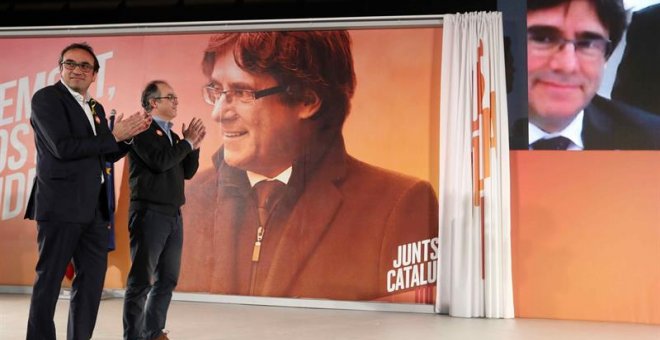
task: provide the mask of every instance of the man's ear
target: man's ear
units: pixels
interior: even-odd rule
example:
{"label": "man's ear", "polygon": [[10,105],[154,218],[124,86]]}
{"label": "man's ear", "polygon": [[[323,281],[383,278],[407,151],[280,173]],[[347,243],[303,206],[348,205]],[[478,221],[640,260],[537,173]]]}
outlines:
{"label": "man's ear", "polygon": [[300,119],[308,119],[312,117],[317,113],[321,106],[322,101],[316,93],[316,92],[310,90],[306,90],[303,99],[302,103],[300,105],[300,110],[298,115]]}
{"label": "man's ear", "polygon": [[149,102],[151,109],[152,110],[156,108],[158,102],[159,101],[153,98],[151,98],[150,97]]}

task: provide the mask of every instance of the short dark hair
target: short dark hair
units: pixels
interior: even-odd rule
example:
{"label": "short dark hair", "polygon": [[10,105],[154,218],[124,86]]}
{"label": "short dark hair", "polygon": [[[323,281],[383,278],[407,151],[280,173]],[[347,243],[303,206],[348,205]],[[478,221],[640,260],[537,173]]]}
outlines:
{"label": "short dark hair", "polygon": [[62,65],[63,59],[65,53],[69,51],[74,49],[78,49],[83,50],[87,52],[93,57],[94,63],[94,73],[97,73],[100,68],[99,62],[91,46],[85,42],[80,43],[74,43],[69,45],[62,50],[59,59],[58,64],[61,69]]}
{"label": "short dark hair", "polygon": [[150,112],[153,108],[150,103],[150,99],[155,98],[160,96],[160,92],[158,86],[160,84],[168,84],[164,81],[160,80],[153,80],[148,83],[143,90],[141,96],[141,105],[145,110],[146,112]]}
{"label": "short dark hair", "polygon": [[272,76],[280,85],[288,87],[288,91],[281,96],[284,103],[289,104],[305,102],[305,90],[313,90],[323,103],[313,118],[321,121],[321,128],[340,129],[350,110],[350,101],[354,93],[356,82],[350,45],[351,41],[348,32],[342,30],[326,31],[278,31],[270,32],[222,33],[214,35],[210,38],[202,63],[202,72],[210,79],[218,53],[232,52],[237,65],[247,72],[254,74],[266,74]]}
{"label": "short dark hair", "polygon": [[[601,23],[609,32],[612,45],[610,52],[616,47],[622,38],[627,22],[625,9],[623,5],[623,0],[590,0],[594,7]],[[556,7],[575,0],[527,0],[527,12],[531,11]]]}

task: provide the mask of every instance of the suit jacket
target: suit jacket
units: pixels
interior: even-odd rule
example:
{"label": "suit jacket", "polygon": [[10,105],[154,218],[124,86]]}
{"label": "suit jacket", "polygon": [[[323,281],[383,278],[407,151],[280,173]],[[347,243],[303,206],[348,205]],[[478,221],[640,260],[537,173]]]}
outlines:
{"label": "suit jacket", "polygon": [[[600,96],[596,95],[585,109],[581,136],[583,140],[585,150],[660,150],[660,117],[623,103],[606,99]],[[527,138],[527,119],[517,121],[511,135],[511,140],[519,141]]]}
{"label": "suit jacket", "polygon": [[660,115],[660,75],[660,42],[657,36],[660,31],[660,3],[634,13],[626,34],[626,47],[621,61],[618,67],[615,81],[611,95],[613,99],[622,101],[655,114]]}
{"label": "suit jacket", "polygon": [[[99,104],[94,107],[99,120],[95,135],[83,109],[62,83],[58,82],[37,91],[32,98],[32,114],[30,120],[34,133],[37,156],[36,174],[26,212],[25,217],[33,220],[78,223],[89,223],[93,220],[102,188],[101,175],[105,176],[105,161],[115,161],[123,156],[129,149],[124,143],[117,143],[108,127],[103,107]],[[109,217],[107,206],[103,206],[104,212]]]}
{"label": "suit jacket", "polygon": [[199,150],[193,150],[189,142],[180,139],[174,131],[170,131],[172,139],[172,144],[166,134],[153,120],[149,129],[135,137],[129,153],[130,167],[131,209],[153,209],[169,215],[176,215],[180,207],[185,203],[184,190],[184,179],[191,179],[198,169]]}
{"label": "suit jacket", "polygon": [[660,150],[660,117],[623,103],[606,99],[597,95],[585,109],[582,136],[585,149],[590,150]]}
{"label": "suit jacket", "polygon": [[260,261],[256,264],[251,261],[258,221],[254,196],[245,172],[225,164],[221,149],[214,160],[216,167],[200,174],[187,189],[188,204],[183,208],[186,221],[184,252],[179,289],[226,294],[321,298],[345,300],[368,300],[388,296],[388,274],[391,284],[396,278],[391,276],[399,247],[437,237],[438,223],[437,197],[429,183],[363,163],[346,154],[342,138],[338,137],[329,147],[312,148],[303,159],[294,163],[292,176],[267,226],[262,246]]}

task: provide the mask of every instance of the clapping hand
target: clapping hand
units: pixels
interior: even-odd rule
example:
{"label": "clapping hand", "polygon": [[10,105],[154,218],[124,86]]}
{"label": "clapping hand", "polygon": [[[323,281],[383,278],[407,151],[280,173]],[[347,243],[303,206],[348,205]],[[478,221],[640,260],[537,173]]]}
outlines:
{"label": "clapping hand", "polygon": [[184,138],[189,141],[193,144],[193,149],[198,149],[205,135],[205,128],[201,119],[197,118],[192,118],[187,128],[184,122],[182,126],[182,133]]}
{"label": "clapping hand", "polygon": [[150,126],[152,119],[150,115],[145,112],[138,111],[124,120],[123,113],[119,114],[115,119],[114,128],[112,132],[117,142],[130,139],[144,131]]}

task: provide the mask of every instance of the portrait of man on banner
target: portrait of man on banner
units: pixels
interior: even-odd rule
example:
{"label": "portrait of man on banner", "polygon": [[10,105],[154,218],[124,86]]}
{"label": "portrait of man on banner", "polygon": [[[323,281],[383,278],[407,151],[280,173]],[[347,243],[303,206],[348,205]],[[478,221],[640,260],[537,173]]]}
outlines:
{"label": "portrait of man on banner", "polygon": [[350,112],[352,99],[357,84],[349,31],[275,31],[247,33],[222,33],[211,36],[203,55],[202,70],[208,81],[203,88],[203,96],[220,131],[212,168],[199,173],[186,189],[184,252],[180,288],[187,291],[203,291],[220,294],[348,300],[375,300],[402,293],[424,291],[426,298],[408,301],[431,303],[428,292],[434,289],[436,278],[438,207],[436,193],[428,181],[370,165],[351,156],[347,151],[342,130]]}

